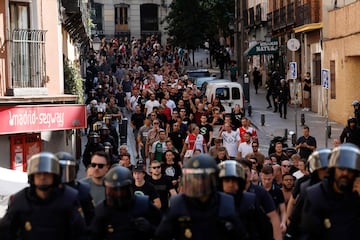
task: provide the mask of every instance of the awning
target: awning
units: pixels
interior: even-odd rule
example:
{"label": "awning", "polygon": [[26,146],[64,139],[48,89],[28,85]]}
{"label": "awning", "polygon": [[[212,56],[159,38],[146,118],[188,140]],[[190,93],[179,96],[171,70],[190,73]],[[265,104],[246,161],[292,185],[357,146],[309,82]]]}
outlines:
{"label": "awning", "polygon": [[307,32],[319,29],[321,29],[323,26],[322,22],[318,23],[315,23],[307,24],[294,28],[294,32],[297,33],[303,32]]}
{"label": "awning", "polygon": [[260,42],[253,46],[248,48],[244,53],[244,56],[260,55],[277,54],[279,49],[278,42],[279,41],[272,41],[270,42]]}

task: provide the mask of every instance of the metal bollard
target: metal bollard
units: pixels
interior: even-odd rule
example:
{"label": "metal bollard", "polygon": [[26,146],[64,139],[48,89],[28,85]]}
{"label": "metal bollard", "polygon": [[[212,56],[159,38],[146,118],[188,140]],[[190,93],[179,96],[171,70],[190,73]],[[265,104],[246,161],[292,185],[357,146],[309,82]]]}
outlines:
{"label": "metal bollard", "polygon": [[120,145],[127,144],[127,131],[128,125],[127,127],[128,119],[126,118],[122,118],[120,122],[119,123],[119,131],[120,141]]}
{"label": "metal bollard", "polygon": [[287,141],[288,137],[288,130],[286,127],[284,130],[284,139],[286,139]]}
{"label": "metal bollard", "polygon": [[248,116],[251,116],[252,112],[252,107],[250,104],[248,107]]}
{"label": "metal bollard", "polygon": [[296,144],[297,138],[296,133],[293,133],[291,136],[291,137],[293,148]]}
{"label": "metal bollard", "polygon": [[261,114],[261,126],[264,126],[265,122],[265,114]]}
{"label": "metal bollard", "polygon": [[301,125],[304,126],[305,124],[305,115],[303,114],[301,114]]}
{"label": "metal bollard", "polygon": [[328,138],[331,138],[331,126],[329,126],[331,125],[327,126],[327,134]]}

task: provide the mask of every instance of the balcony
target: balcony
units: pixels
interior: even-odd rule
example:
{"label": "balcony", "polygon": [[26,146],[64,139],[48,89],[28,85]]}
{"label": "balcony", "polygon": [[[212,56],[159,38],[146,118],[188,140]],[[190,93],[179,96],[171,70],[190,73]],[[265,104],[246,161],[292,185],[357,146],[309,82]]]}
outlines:
{"label": "balcony", "polygon": [[273,14],[273,25],[272,29],[275,30],[281,29],[280,28],[280,10],[278,9],[274,11]]}
{"label": "balcony", "polygon": [[[45,44],[45,39],[46,31],[42,30],[16,29],[12,31],[10,44],[11,54],[11,82],[6,95],[11,96],[16,96],[32,94],[41,95],[47,95],[47,89],[45,88],[46,78]],[[26,89],[26,91],[22,90]],[[32,89],[32,91],[28,90]]]}
{"label": "balcony", "polygon": [[88,20],[90,17],[90,9],[87,1],[79,0],[62,0],[61,3],[64,10],[62,13],[63,22],[65,29],[70,35],[73,40],[77,41],[83,45],[88,44],[90,39],[90,33],[91,35],[90,27],[88,24]]}
{"label": "balcony", "polygon": [[261,16],[262,18],[262,13],[261,4],[257,4],[259,5],[256,5],[256,9],[255,22],[256,25],[260,25],[262,21]]}
{"label": "balcony", "polygon": [[271,12],[267,14],[267,23],[268,27],[272,27],[273,25],[273,13]]}
{"label": "balcony", "polygon": [[294,3],[291,3],[287,5],[287,26],[291,26],[293,25],[295,21],[294,14]]}
{"label": "balcony", "polygon": [[252,27],[255,25],[255,14],[254,9],[253,7],[249,9],[249,26]]}
{"label": "balcony", "polygon": [[319,21],[319,14],[320,10],[318,4],[314,3],[311,4],[309,3],[305,4],[296,6],[295,17],[295,27],[297,27],[308,24],[313,23],[318,23]]}
{"label": "balcony", "polygon": [[285,28],[287,24],[286,11],[286,7],[281,7],[280,9],[279,24],[279,28]]}
{"label": "balcony", "polygon": [[245,10],[243,12],[243,17],[244,23],[243,21],[244,27],[244,28],[248,28],[249,26],[248,12],[249,11]]}

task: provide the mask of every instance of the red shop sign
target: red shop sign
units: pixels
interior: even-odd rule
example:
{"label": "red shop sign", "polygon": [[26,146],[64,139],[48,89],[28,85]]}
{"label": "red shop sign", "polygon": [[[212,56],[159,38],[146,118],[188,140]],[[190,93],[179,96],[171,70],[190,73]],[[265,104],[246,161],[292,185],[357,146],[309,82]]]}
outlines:
{"label": "red shop sign", "polygon": [[85,128],[87,124],[86,121],[86,109],[85,105],[41,105],[37,106],[14,106],[16,107],[4,106],[0,106],[0,117],[1,121],[0,128],[0,134],[8,134],[30,132],[35,132],[53,130],[63,130],[70,129]]}

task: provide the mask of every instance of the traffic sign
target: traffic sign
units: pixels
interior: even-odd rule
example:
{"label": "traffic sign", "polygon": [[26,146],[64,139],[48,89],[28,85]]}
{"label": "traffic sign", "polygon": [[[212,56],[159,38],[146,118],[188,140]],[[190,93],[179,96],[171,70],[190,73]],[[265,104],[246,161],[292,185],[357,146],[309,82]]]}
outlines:
{"label": "traffic sign", "polygon": [[291,62],[289,63],[290,79],[297,79],[297,63],[295,62]]}
{"label": "traffic sign", "polygon": [[328,69],[322,69],[322,87],[326,89],[329,89],[330,77],[330,70]]}
{"label": "traffic sign", "polygon": [[291,51],[295,52],[296,51],[300,48],[300,44],[299,40],[296,39],[296,38],[292,38],[288,40],[287,43],[287,48]]}

